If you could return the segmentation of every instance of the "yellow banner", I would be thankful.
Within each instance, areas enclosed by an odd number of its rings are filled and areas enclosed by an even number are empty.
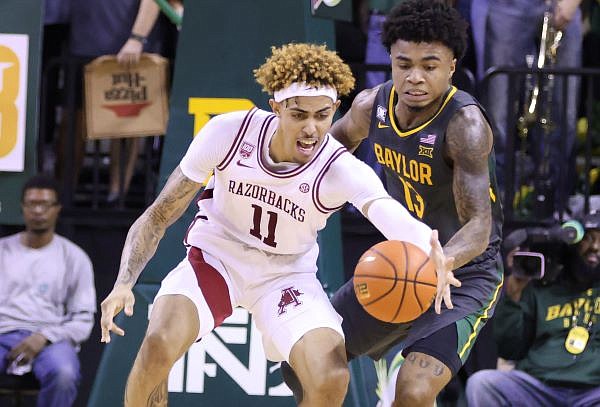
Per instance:
[[[0,171],[20,172],[24,170],[25,156],[25,130],[26,104],[29,36],[24,34],[0,34]]]

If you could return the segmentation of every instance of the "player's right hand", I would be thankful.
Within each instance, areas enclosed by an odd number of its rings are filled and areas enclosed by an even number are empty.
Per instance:
[[[430,242],[432,248],[430,256],[434,263],[436,268],[437,278],[437,283],[436,294],[434,304],[434,309],[437,314],[441,314],[441,304],[444,303],[448,309],[453,309],[451,298],[450,286],[460,287],[461,283],[454,275],[452,270],[454,269],[454,257],[446,257],[443,251],[441,244],[438,239],[438,230],[433,230],[431,235]]]
[[[108,343],[110,342],[110,333],[111,331],[118,335],[123,336],[125,334],[124,330],[114,323],[113,318],[124,309],[126,316],[133,316],[133,308],[135,301],[134,295],[130,287],[121,285],[116,285],[111,292],[101,304],[101,342]]]

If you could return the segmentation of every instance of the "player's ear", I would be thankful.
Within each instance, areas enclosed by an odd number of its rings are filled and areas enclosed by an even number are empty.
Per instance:
[[[456,67],[457,59],[455,58],[453,59],[452,59],[450,67],[450,73],[449,78],[453,78],[452,77],[456,69]]]
[[[273,99],[269,99],[269,104],[273,112],[274,113],[279,117],[281,113],[281,104]]]
[[[333,113],[335,113],[339,107],[341,103],[342,102],[338,99],[333,105]]]

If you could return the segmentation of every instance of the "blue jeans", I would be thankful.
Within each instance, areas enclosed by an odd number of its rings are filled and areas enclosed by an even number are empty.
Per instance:
[[[546,7],[543,0],[489,0],[488,5],[483,56],[485,69],[496,66],[527,67],[525,56],[532,53],[537,58],[541,25]],[[568,80],[567,99],[563,101],[562,88],[562,81],[560,77],[555,77],[552,108],[550,115],[555,126],[549,137],[549,143],[545,143],[540,135],[533,135],[532,145],[534,149],[534,161],[539,161],[540,150],[548,145],[551,165],[555,169],[551,177],[556,182],[560,172],[565,181],[571,169],[567,167],[567,163],[572,154],[575,140],[579,79],[571,76]],[[507,120],[508,112],[509,81],[507,74],[494,75],[489,83],[485,105],[499,130],[495,140],[495,148],[499,180],[504,185],[504,174],[506,163],[506,153],[508,126]],[[576,68],[581,66],[582,39],[581,16],[579,9],[564,32],[557,54],[555,67]],[[561,139],[560,129],[563,121],[566,125],[566,140]],[[563,106],[566,106],[566,113],[563,117]]]
[[[469,377],[466,387],[466,395],[469,407],[507,407],[511,406],[518,407],[545,406],[563,407],[587,407],[600,405],[600,387],[589,389],[578,389],[549,386],[524,372],[515,369],[510,371],[490,370],[481,370]]]
[[[68,341],[60,341],[46,346],[35,358],[32,367],[33,374],[39,381],[41,386],[37,401],[37,407],[67,407],[73,404],[77,395],[77,390],[80,380],[80,365],[76,350]],[[10,350],[32,333],[28,331],[20,330],[0,334],[0,371],[5,373],[7,366],[6,356]]]

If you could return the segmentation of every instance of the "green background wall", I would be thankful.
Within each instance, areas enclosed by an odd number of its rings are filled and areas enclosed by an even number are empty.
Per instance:
[[[0,34],[25,34],[29,35],[28,61],[19,61],[28,65],[27,88],[18,90],[26,92],[26,111],[17,114],[26,114],[25,123],[25,167],[23,172],[6,172],[0,171],[0,224],[13,225],[22,223],[20,208],[20,190],[24,181],[36,171],[36,145],[38,129],[38,95],[40,68],[42,16],[42,0],[0,0]],[[7,102],[0,99],[0,110],[6,107],[1,105]]]

